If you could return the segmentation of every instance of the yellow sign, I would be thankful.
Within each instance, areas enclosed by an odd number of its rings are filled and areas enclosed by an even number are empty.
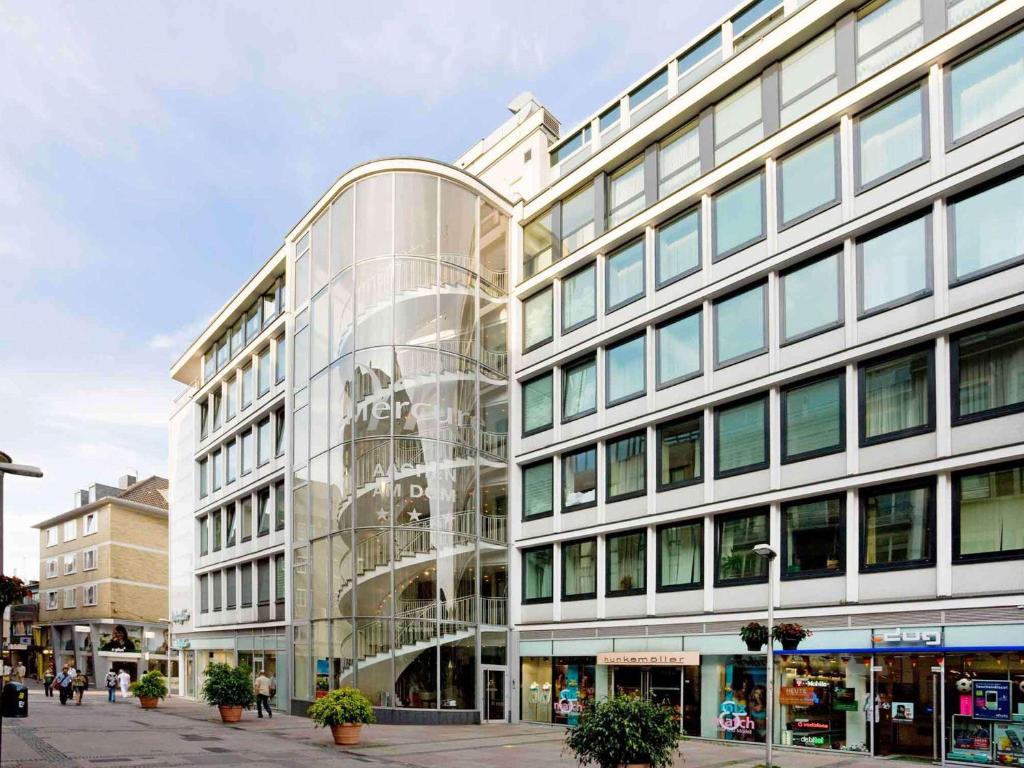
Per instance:
[[[696,666],[700,664],[700,652],[647,652],[640,651],[636,652],[597,653],[597,665],[636,666]]]

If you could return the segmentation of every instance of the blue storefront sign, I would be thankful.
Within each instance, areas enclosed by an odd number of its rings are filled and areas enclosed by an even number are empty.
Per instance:
[[[1002,721],[1011,721],[1010,696],[1010,682],[1006,680],[973,680],[973,715],[975,719]]]

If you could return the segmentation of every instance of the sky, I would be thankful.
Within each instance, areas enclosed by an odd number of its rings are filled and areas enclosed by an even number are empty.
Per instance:
[[[31,525],[72,508],[73,491],[133,473],[141,478],[167,473],[167,420],[179,386],[169,378],[169,366],[201,330],[207,320],[280,245],[286,232],[347,168],[378,156],[414,155],[451,161],[507,118],[506,103],[530,90],[569,130],[732,8],[734,0],[606,2],[602,0],[434,2],[200,2],[0,0],[0,225],[0,450],[45,472],[43,480],[9,477],[5,480],[4,573],[38,577],[38,534]]]

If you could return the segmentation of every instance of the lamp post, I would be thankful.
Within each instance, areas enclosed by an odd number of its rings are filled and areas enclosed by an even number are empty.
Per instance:
[[[768,637],[766,647],[766,713],[765,720],[766,730],[765,753],[765,768],[772,768],[772,741],[774,698],[774,674],[773,641],[772,635],[773,627],[774,588],[773,581],[773,562],[777,555],[776,550],[766,543],[755,545],[753,552],[768,562],[768,598],[767,625]]]
[[[7,474],[29,477],[40,478],[44,475],[39,468],[27,465],[20,465],[12,463],[9,455],[0,450],[0,574],[3,574],[3,515],[4,507],[3,488],[4,476]]]

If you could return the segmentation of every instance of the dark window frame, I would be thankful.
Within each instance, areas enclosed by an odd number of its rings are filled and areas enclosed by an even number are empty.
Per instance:
[[[523,354],[526,354],[552,342],[554,338],[554,285],[550,284],[535,292],[529,296],[521,300],[523,308],[522,319],[522,338],[524,343],[523,350]],[[532,301],[542,296],[543,294],[547,294],[551,303],[551,322],[548,335],[543,339],[532,344],[528,345],[525,344],[527,337],[526,329],[527,325],[527,304]]]
[[[537,552],[543,550],[547,550],[551,552],[551,561],[553,567],[554,561],[554,544],[545,544],[532,547],[524,548],[520,550],[521,564],[521,604],[525,605],[546,604],[553,604],[555,592],[553,582],[554,568],[552,567],[552,583],[551,596],[547,597],[531,598],[526,597],[527,571],[526,564],[527,553]]]
[[[605,597],[617,597],[641,595],[647,594],[648,590],[646,569],[647,569],[648,554],[647,539],[647,528],[641,528],[610,533],[605,536]],[[643,542],[643,559],[644,587],[632,587],[628,589],[612,589],[611,584],[610,550],[612,541],[640,534]]]
[[[720,370],[767,353],[770,346],[770,340],[768,283],[766,278],[743,286],[727,294],[714,299],[711,306],[712,316],[712,326],[713,362],[714,370]],[[719,360],[718,319],[718,311],[721,303],[758,288],[762,290],[762,317],[764,342],[760,348],[723,360]]]
[[[842,156],[839,126],[834,126],[828,130],[824,131],[809,139],[780,157],[776,163],[777,209],[777,231],[782,232],[839,205],[842,199]],[[788,221],[783,220],[783,200],[784,196],[783,173],[782,167],[787,159],[804,150],[828,136],[831,132],[833,142],[833,153],[835,178],[835,193],[832,199],[822,203]],[[813,86],[818,87],[820,83]]]
[[[524,522],[538,520],[553,516],[555,503],[554,498],[554,467],[552,457],[522,465],[520,468],[521,476],[521,482],[523,489],[521,505],[521,520]],[[552,474],[552,490],[549,507],[546,512],[528,515],[526,509],[527,502],[526,483],[526,475],[528,470],[534,468],[545,465],[546,463],[549,467]]]
[[[560,462],[559,491],[560,512],[569,513],[585,509],[596,507],[598,502],[598,489],[600,484],[598,463],[599,455],[597,443],[562,454],[558,457]],[[565,465],[567,460],[577,455],[587,453],[592,451],[594,455],[595,478],[594,493],[594,501],[570,505],[566,503],[565,483],[566,479]]]
[[[934,241],[932,208],[927,206],[884,226],[866,233],[855,239],[854,248],[855,265],[857,281],[857,319],[862,320],[917,301],[932,296],[934,292]],[[925,243],[925,288],[865,310],[864,291],[865,281],[863,265],[863,242],[883,236],[894,230],[911,224],[924,219]]]
[[[554,373],[552,369],[546,372],[521,382],[520,386],[524,393],[521,402],[521,415],[523,426],[522,436],[524,438],[552,429],[554,425]],[[526,386],[539,381],[548,377],[551,393],[551,413],[550,420],[544,425],[530,429],[526,429],[526,419],[527,399],[525,395]]]
[[[584,355],[564,364],[561,368],[560,384],[561,394],[560,412],[562,425],[597,413],[597,404],[601,394],[596,390],[594,407],[569,416],[566,415],[566,388],[570,372],[593,364],[595,371],[595,389],[599,389],[597,379],[597,358],[596,351]]]
[[[646,428],[641,430],[621,435],[614,438],[610,438],[605,441],[605,464],[604,468],[605,488],[605,504],[647,496],[648,487],[647,456],[648,447],[647,434]],[[611,492],[611,473],[612,459],[611,454],[613,445],[622,441],[640,437],[644,442],[643,459],[642,488],[639,490],[613,496]]]
[[[858,493],[859,517],[859,555],[858,572],[862,574],[929,568],[936,567],[936,477],[932,475],[906,480],[861,488]],[[926,524],[928,529],[930,557],[893,565],[889,564],[868,566],[866,562],[867,546],[866,517],[868,496],[877,494],[919,489],[924,487],[929,490],[926,514]]]
[[[588,538],[576,539],[560,542],[560,570],[561,576],[560,593],[560,598],[562,602],[569,602],[585,600],[596,599],[597,595],[598,572],[596,560],[598,554],[596,537],[586,537]],[[566,562],[565,551],[566,547],[589,543],[594,543],[594,549],[595,565],[594,576],[593,591],[588,593],[583,593],[576,595],[566,595]]]
[[[847,525],[846,510],[846,496],[845,491],[833,494],[798,499],[783,503],[780,507],[780,534],[781,538],[780,555],[780,581],[797,581],[809,579],[846,576],[846,556],[847,542],[846,529]],[[838,522],[840,555],[838,568],[833,570],[825,569],[818,569],[800,572],[793,574],[788,572],[787,567],[789,552],[787,514],[788,508],[810,503],[837,500],[839,507],[839,518]]]
[[[1017,266],[1024,264],[1024,252],[992,265],[976,270],[961,277],[956,277],[956,204],[1023,177],[1019,168],[990,180],[949,197],[945,200],[946,215],[947,265],[949,280],[949,287],[952,288],[981,279]]]
[[[605,303],[605,311],[606,315],[643,299],[646,295],[646,274],[647,270],[646,257],[646,238],[642,235],[618,247],[604,257]],[[608,287],[611,281],[610,271],[612,262],[615,257],[623,253],[639,243],[641,251],[641,288],[639,292],[614,304],[610,304]]]
[[[661,390],[703,376],[704,372],[703,346],[704,320],[703,305],[674,316],[655,325],[654,332],[655,362],[655,390]],[[694,315],[698,316],[698,354],[699,364],[696,371],[661,382],[659,378],[661,354],[661,348],[660,333],[663,329],[676,323],[688,319]]]
[[[656,459],[656,491],[660,492],[699,484],[703,482],[705,469],[704,451],[706,446],[706,435],[704,411],[700,410],[684,416],[657,424],[655,433]],[[662,483],[661,480],[664,467],[661,447],[662,433],[664,428],[694,420],[698,422],[700,434],[701,470],[694,479],[671,483]]]
[[[935,346],[934,342],[900,349],[881,356],[862,361],[858,365],[857,373],[858,439],[859,447],[863,448],[909,437],[930,433],[936,430],[936,389]],[[872,437],[866,437],[866,403],[865,370],[872,366],[911,356],[923,352],[927,354],[927,371],[928,417],[926,423],[920,426]]]
[[[561,300],[559,311],[560,319],[561,335],[565,335],[596,321],[597,317],[597,285],[598,281],[597,270],[597,262],[594,261],[568,275],[560,281]],[[571,325],[566,326],[565,310],[567,303],[565,299],[565,283],[590,270],[593,270],[594,289],[594,300],[593,311],[589,318],[578,321]]]
[[[655,543],[656,549],[656,592],[661,593],[688,591],[703,589],[704,585],[705,551],[704,553],[705,517],[700,517],[695,519],[691,519],[662,524],[656,527]],[[698,581],[691,584],[669,585],[663,584],[662,577],[662,550],[661,543],[663,531],[683,527],[697,527],[699,531],[699,569],[700,577]]]
[[[763,241],[767,239],[767,214],[766,183],[765,172],[762,168],[715,192],[711,198],[711,244],[712,264],[717,263],[726,259],[745,249]],[[719,196],[745,183],[755,176],[760,176],[760,187],[761,201],[760,212],[761,230],[760,234],[729,249],[720,254],[718,253],[717,230],[717,209],[716,202]]]
[[[961,546],[961,485],[963,477],[969,475],[1012,469],[1019,469],[1024,465],[1024,461],[1019,459],[992,465],[985,465],[952,473],[951,482],[952,565],[978,563],[999,562],[1024,559],[1024,548],[1002,551],[995,553],[978,553],[965,555],[960,552]]]
[[[760,506],[713,515],[715,556],[714,567],[714,587],[724,587],[741,586],[755,584],[768,584],[770,576],[771,564],[769,564],[764,577],[724,578],[720,574],[721,556],[721,534],[720,523],[735,519],[760,515],[765,515],[767,522],[768,539],[771,537],[771,527],[770,506]],[[764,543],[771,544],[770,540]]]
[[[781,271],[779,277],[779,333],[780,347],[788,346],[845,326],[845,258],[842,250],[833,250],[810,258]],[[800,270],[826,260],[830,258],[838,258],[837,293],[838,319],[818,327],[807,330],[790,337],[786,337],[786,311],[785,288],[787,276]]]
[[[700,272],[702,268],[703,254],[702,246],[704,235],[700,203],[659,224],[655,227],[654,238],[654,255],[655,291],[660,290],[696,273]],[[697,227],[698,259],[696,265],[668,278],[664,278],[661,274],[661,264],[660,260],[661,250],[658,235],[660,231],[693,214],[696,214]]]
[[[798,381],[781,388],[780,395],[780,459],[782,464],[794,463],[806,460],[846,452],[846,373],[845,368],[831,371],[808,379]],[[839,421],[840,427],[838,445],[790,455],[787,451],[787,396],[790,392],[808,386],[824,382],[833,379],[838,379],[840,383],[839,400]]]
[[[769,468],[771,460],[770,451],[770,401],[767,391],[755,395],[719,405],[713,410],[714,426],[714,479],[721,479],[763,470]],[[764,412],[764,448],[765,460],[759,463],[722,471],[720,467],[720,415],[722,410],[749,404],[761,400]]]
[[[855,115],[852,120],[853,138],[853,162],[854,196],[870,190],[929,162],[931,158],[930,145],[930,130],[928,85],[925,79],[886,97]],[[860,124],[862,119],[882,110],[915,90],[919,92],[921,99],[922,129],[922,156],[910,161],[865,184],[861,178],[861,149]]]
[[[950,369],[950,402],[951,427],[959,426],[1024,412],[1024,402],[1002,406],[966,415],[961,415],[959,398],[960,382],[960,356],[962,339],[968,336],[995,330],[1005,326],[1024,322],[1024,314],[1014,314],[989,322],[968,328],[950,336],[949,341]]]
[[[647,392],[646,362],[647,356],[646,329],[644,328],[638,333],[607,345],[604,352],[605,382],[605,407],[609,408],[646,396]],[[640,390],[612,399],[611,394],[611,381],[610,352],[638,340],[642,340],[644,362],[643,369],[643,386]]]

